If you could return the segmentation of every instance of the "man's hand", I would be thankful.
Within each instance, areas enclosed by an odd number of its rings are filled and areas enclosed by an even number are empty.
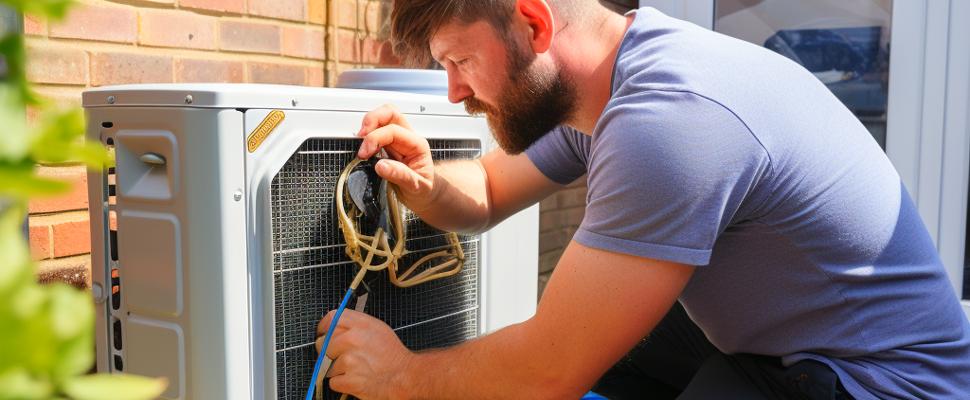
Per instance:
[[[334,360],[330,375],[330,386],[332,390],[342,393],[346,393],[362,399],[381,399],[396,398],[394,389],[402,386],[400,381],[401,373],[407,369],[413,354],[405,348],[391,328],[383,322],[366,314],[350,310],[345,310],[338,322],[327,350],[327,356]],[[330,311],[320,322],[317,329],[316,351],[320,351],[324,336],[336,311]]]
[[[436,197],[435,186],[435,170],[428,141],[413,132],[409,124],[401,113],[393,106],[385,105],[366,114],[358,135],[363,137],[363,142],[358,153],[359,158],[366,159],[372,157],[383,147],[391,158],[379,161],[375,168],[379,175],[399,188],[397,194],[406,206],[419,214],[430,207]]]

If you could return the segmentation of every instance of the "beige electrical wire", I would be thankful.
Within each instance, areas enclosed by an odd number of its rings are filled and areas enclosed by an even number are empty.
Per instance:
[[[356,158],[347,165],[338,178],[335,199],[339,223],[346,243],[345,252],[360,268],[349,288],[355,290],[362,281],[368,271],[379,271],[387,268],[389,280],[396,286],[404,288],[455,275],[460,272],[464,264],[464,253],[456,233],[447,231],[448,248],[421,257],[399,275],[398,268],[400,259],[410,253],[405,247],[406,238],[402,212],[396,194],[397,187],[389,182],[386,192],[386,200],[392,232],[384,232],[382,227],[378,227],[373,235],[360,234],[354,220],[363,213],[354,206],[348,211],[345,203],[354,204],[344,189],[348,175],[363,161]],[[318,375],[316,386],[316,399],[322,400],[324,372]],[[447,258],[447,260],[412,275],[431,260]],[[388,234],[394,234],[395,246],[391,249],[388,239]],[[383,261],[375,264],[374,257],[381,257]],[[339,400],[345,400],[348,394],[342,394]]]
[[[461,271],[464,261],[464,255],[457,234],[453,232],[446,233],[448,248],[423,256],[405,270],[399,271],[399,260],[411,252],[405,248],[406,237],[402,211],[396,195],[396,187],[389,183],[386,192],[386,200],[392,232],[385,232],[379,227],[373,236],[359,233],[354,220],[362,212],[354,207],[348,213],[345,203],[353,204],[344,190],[347,178],[352,170],[362,161],[356,158],[347,165],[337,180],[336,198],[338,218],[346,244],[345,253],[364,270],[373,271],[388,270],[389,280],[396,286],[404,288],[413,286],[433,280],[455,275]],[[448,258],[437,265],[422,270],[421,267],[434,260],[443,258]],[[388,240],[388,234],[394,234],[395,244],[392,249]],[[379,263],[374,263],[373,257],[379,257],[384,260]]]

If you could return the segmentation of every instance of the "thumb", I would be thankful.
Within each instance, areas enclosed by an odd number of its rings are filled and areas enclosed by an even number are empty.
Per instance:
[[[390,159],[382,159],[375,165],[375,169],[378,175],[402,189],[411,192],[420,192],[423,186],[427,186],[427,179],[421,176],[415,171],[406,165],[398,161]]]

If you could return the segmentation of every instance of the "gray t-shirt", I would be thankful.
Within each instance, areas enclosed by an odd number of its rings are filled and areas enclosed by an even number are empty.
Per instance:
[[[813,75],[792,61],[762,48],[666,16],[651,8],[639,9],[619,49],[610,100],[591,137],[564,126],[552,131],[526,152],[535,165],[552,180],[565,184],[587,174],[588,194],[585,218],[573,239],[585,246],[699,266],[679,300],[716,347],[725,353],[749,353],[780,357],[786,366],[803,359],[816,359],[835,369],[847,390],[857,398],[970,399],[970,327],[927,231],[889,159],[853,114]]]

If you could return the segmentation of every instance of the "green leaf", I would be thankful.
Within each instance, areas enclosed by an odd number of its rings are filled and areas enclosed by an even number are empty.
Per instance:
[[[0,371],[0,399],[6,400],[9,399],[26,400],[39,399],[47,399],[52,394],[52,386],[47,382],[33,378],[28,371],[21,369],[9,369],[11,370]]]
[[[0,182],[5,182],[0,188],[0,197],[4,196],[16,199],[26,199],[32,197],[52,196],[68,192],[72,188],[69,183],[61,181],[38,177],[34,175],[33,168],[27,169],[19,168],[15,169],[8,165],[0,164]]]
[[[32,91],[26,75],[26,52],[24,48],[24,41],[22,35],[18,33],[11,33],[3,36],[0,40],[0,52],[4,57],[7,67],[7,71],[4,84],[13,89],[13,93],[17,101],[23,104],[39,104],[40,100]]]
[[[21,13],[43,16],[55,19],[59,19],[65,17],[67,10],[76,2],[73,0],[0,0],[0,3],[7,5]]]
[[[32,137],[30,148],[31,156],[36,160],[43,163],[83,162],[92,168],[99,168],[111,161],[106,150],[99,142],[86,142],[82,140],[85,127],[83,114],[77,109],[55,111],[46,111],[41,115],[43,123],[38,130]]]
[[[26,126],[25,111],[23,104],[8,85],[0,84],[0,131],[0,160],[17,161],[21,160],[29,152],[29,143]]]
[[[21,225],[26,215],[26,207],[23,203],[15,204],[4,204],[3,198],[0,198],[0,306],[9,304],[4,294],[9,293],[16,287],[31,282],[28,277],[30,273],[30,258],[26,243],[22,235]]]
[[[101,400],[105,399],[124,400],[134,400],[153,399],[159,396],[165,389],[167,385],[165,378],[155,379],[125,374],[79,376],[66,382],[63,387],[63,391],[74,400]]]
[[[90,297],[86,291],[80,291],[63,284],[48,286],[49,304],[49,327],[54,339],[58,341],[53,375],[59,381],[84,372],[90,368],[94,361],[93,348],[94,312]]]

